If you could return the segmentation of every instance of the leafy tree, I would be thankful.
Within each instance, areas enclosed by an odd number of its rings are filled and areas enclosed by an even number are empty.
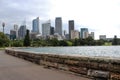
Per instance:
[[[93,38],[89,36],[90,37],[86,38],[87,45],[94,45],[94,39]]]
[[[96,45],[104,45],[105,41],[103,40],[97,40],[96,43]]]
[[[53,46],[59,46],[59,43],[58,39],[54,38],[51,40],[52,47]]]
[[[68,46],[72,46],[73,44],[71,41],[67,41]]]
[[[112,44],[114,45],[118,45],[118,41],[117,36],[114,36],[114,38]]]
[[[22,47],[23,45],[23,41],[19,40],[11,40],[11,46],[14,47]]]
[[[79,44],[79,39],[74,39],[73,41],[72,39],[73,46],[78,46]]]
[[[26,30],[26,35],[24,40],[24,44],[23,42],[24,46],[28,47],[26,46],[30,46],[30,39],[29,34],[29,30]]]
[[[61,40],[60,42],[59,40],[59,45],[62,46],[68,46],[68,45],[67,41],[63,40]]]
[[[1,32],[0,33],[0,47],[5,47],[9,46],[9,41],[8,37]]]

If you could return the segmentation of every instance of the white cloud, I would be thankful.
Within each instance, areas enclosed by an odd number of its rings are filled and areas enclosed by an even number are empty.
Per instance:
[[[54,22],[55,18],[56,17],[62,17],[64,24],[63,29],[67,29],[68,30],[67,26],[68,20],[72,20],[71,19],[75,20],[76,28],[74,28],[80,30],[80,28],[85,26],[89,28],[91,30],[95,31],[96,37],[97,39],[99,34],[105,34],[109,37],[114,37],[112,36],[116,34],[120,37],[119,31],[120,29],[120,0],[24,0],[26,1],[20,0],[0,0],[1,9],[0,10],[0,25],[2,22],[6,22],[6,28],[11,27],[9,26],[13,27],[13,24],[16,23],[20,25],[26,17],[26,19],[29,26],[30,27],[31,27],[32,21],[32,19],[38,16],[40,17],[40,20],[46,20],[50,19]],[[2,28],[0,28],[0,30],[1,32]],[[54,23],[51,23],[53,24],[52,27],[53,25],[54,27]],[[8,29],[7,31],[9,31]]]
[[[112,36],[116,34],[120,36],[119,33],[118,26],[120,23],[120,1],[118,0],[52,0],[53,7],[50,16],[51,14],[51,18],[55,17],[56,16],[61,16],[66,20],[70,19],[74,19],[76,24],[80,25],[89,26],[87,27],[95,30],[97,31],[94,33],[98,34],[96,35],[98,38],[98,35],[103,34],[105,34],[109,36],[110,37],[114,37]],[[77,27],[81,28],[78,26],[77,26]],[[52,15],[53,14],[55,15]]]

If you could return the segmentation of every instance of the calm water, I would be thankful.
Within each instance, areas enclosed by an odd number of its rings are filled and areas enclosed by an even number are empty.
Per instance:
[[[81,46],[83,47],[46,47],[32,48],[25,48],[21,50],[32,52],[35,52],[41,54],[39,53],[50,54],[56,54],[67,55],[82,56],[97,57],[101,57],[116,58],[120,58],[120,46],[83,46],[85,47]]]

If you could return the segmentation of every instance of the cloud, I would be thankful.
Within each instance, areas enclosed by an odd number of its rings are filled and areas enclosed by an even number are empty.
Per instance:
[[[55,17],[62,17],[63,23],[63,31],[65,28],[68,32],[68,20],[74,20],[75,22],[75,29],[79,30],[80,32],[80,28],[84,27],[88,27],[91,31],[95,31],[95,36],[97,37],[102,34],[108,35],[109,37],[113,37],[113,34],[116,35],[120,36],[119,32],[120,28],[120,0],[24,0],[26,1],[20,0],[0,0],[0,6],[1,4],[0,11],[0,25],[3,21],[4,22],[6,23],[6,27],[12,28],[14,23],[21,25],[25,18],[29,29],[30,27],[31,29],[32,20],[38,16],[41,18],[39,19],[44,21],[50,19],[52,20],[52,26],[54,26],[54,23]],[[1,26],[0,28],[0,32],[2,30]],[[9,31],[8,29],[7,31]]]
[[[53,8],[51,12],[51,14],[55,13],[53,14],[55,15],[51,15],[51,17],[60,16],[64,17],[65,20],[70,19],[74,19],[76,24],[77,25],[84,25],[83,27],[86,26],[91,29],[94,29],[95,31],[95,33],[97,37],[102,34],[108,35],[109,37],[113,37],[113,34],[119,35],[120,36],[118,27],[120,27],[120,26],[118,26],[120,23],[120,0],[53,0]],[[78,30],[82,27],[79,26],[77,26],[76,26]]]
[[[3,22],[7,23],[6,24],[7,29],[8,28],[12,28],[14,23],[15,24],[21,25],[24,20],[26,19],[26,22],[28,22],[27,24],[29,25],[29,29],[31,27],[32,19],[37,18],[35,17],[40,16],[40,19],[43,19],[50,16],[48,15],[50,10],[50,5],[51,7],[49,0],[24,0],[26,1],[22,0],[0,0],[0,6],[1,4],[0,13],[0,24]]]

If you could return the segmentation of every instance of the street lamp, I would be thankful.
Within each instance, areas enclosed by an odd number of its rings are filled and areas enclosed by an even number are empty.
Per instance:
[[[4,22],[2,23],[3,29],[3,34],[4,32],[5,22],[4,24]]]

